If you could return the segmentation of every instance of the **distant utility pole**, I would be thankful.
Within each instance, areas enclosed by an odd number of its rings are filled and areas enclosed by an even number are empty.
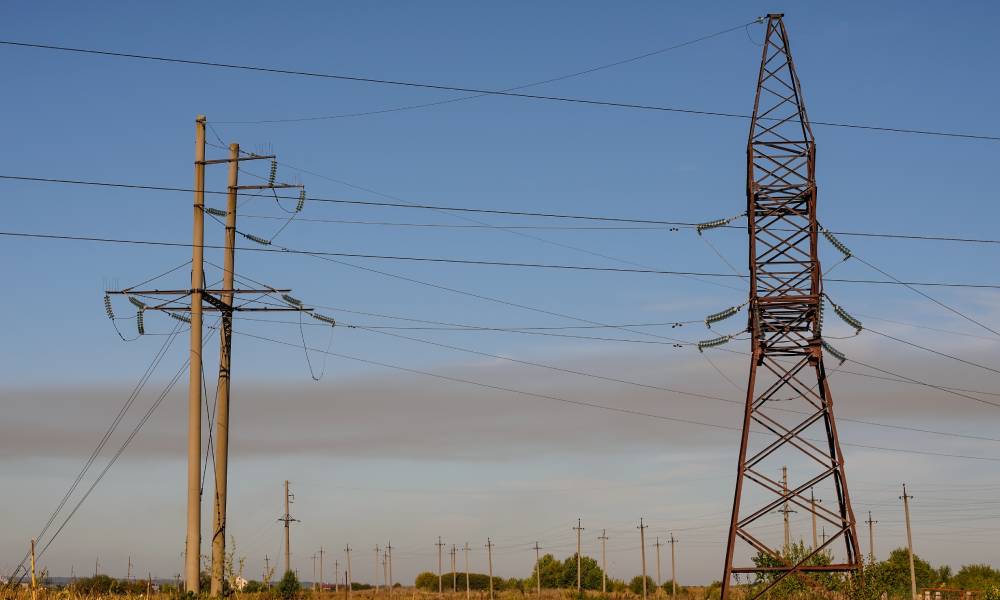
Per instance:
[[[388,565],[388,577],[387,582],[388,592],[390,600],[391,600],[393,593],[393,588],[394,584],[392,572],[392,552],[391,540],[387,542],[386,551],[386,557]]]
[[[675,547],[677,541],[672,532],[670,533],[671,556],[671,579],[672,585],[671,596],[672,600],[676,600],[677,579],[676,576]]]
[[[127,572],[126,581],[132,581],[132,564],[131,557],[132,556],[128,555]]]
[[[269,556],[265,554],[265,567],[262,579],[264,581],[268,588],[270,588],[270,575]]]
[[[821,537],[822,540],[825,545],[825,543],[827,538],[827,534],[825,532],[825,526],[826,525],[822,526]]]
[[[456,547],[453,543],[450,551],[451,563],[451,567],[453,578],[453,593],[457,592],[457,574],[456,567],[457,551]]]
[[[353,587],[353,580],[351,572],[351,560],[350,555],[351,549],[348,543],[345,548],[347,566],[346,576],[346,580],[347,592],[348,598],[352,597]]]
[[[488,551],[488,565],[489,587],[489,596],[490,600],[494,600],[494,589],[493,574],[492,553],[492,549],[494,545],[489,537],[487,542],[486,547]]]
[[[335,574],[334,578],[335,582],[335,593],[339,593],[339,585],[340,577],[339,564],[339,560],[335,560]]]
[[[324,565],[323,563],[323,559],[325,552],[323,547],[321,546],[319,553],[319,589],[321,594],[323,591],[324,573],[323,569]]]
[[[277,520],[284,523],[284,529],[285,573],[291,571],[290,556],[291,556],[290,547],[290,523],[300,521],[290,516],[290,505],[294,500],[294,496],[289,489],[289,480],[284,480],[284,499],[285,511],[284,516]]]
[[[469,575],[470,575],[469,564],[469,544],[467,541],[464,546],[464,562],[466,578],[465,582],[466,586],[466,599],[469,600],[471,597],[471,591]]]
[[[656,586],[657,588],[656,595],[659,595],[660,591],[660,588],[662,584],[661,579],[661,554],[660,549],[662,545],[660,542],[658,535],[657,537],[656,535],[654,547],[656,548]]]
[[[97,577],[99,569],[99,557],[95,557],[95,562],[94,577]]]
[[[313,590],[316,590],[317,584],[317,564],[318,554],[314,553],[311,558],[312,558],[312,579],[311,579]]]
[[[817,531],[817,503],[821,503],[823,501],[815,499],[814,493],[811,487],[810,492],[810,503],[811,509],[812,527],[813,549],[818,548]]]
[[[649,526],[645,526],[642,517],[638,528],[640,531],[641,557],[642,567],[643,598],[645,600],[646,600],[648,594],[647,585],[646,553],[645,551],[644,530]]]
[[[914,498],[907,494],[906,486],[904,482],[903,487],[903,495],[899,498],[903,500],[907,535],[911,586],[911,597],[915,599],[917,597],[915,575],[912,538],[908,500]]]
[[[540,600],[541,596],[540,571],[540,546],[537,540],[534,545],[534,549],[536,554],[536,562],[535,566],[536,574],[536,585],[537,595]]]
[[[382,572],[383,582],[386,588],[387,594],[391,594],[391,588],[388,583],[387,566],[387,553],[383,550],[381,563],[382,567]]]
[[[577,534],[577,587],[577,591],[580,592],[582,588],[581,549],[581,534],[584,529],[581,524],[581,520],[579,517],[577,526],[573,528]]]
[[[443,585],[442,562],[442,549],[444,545],[440,536],[439,535],[438,541],[435,545],[437,546],[438,550],[438,563],[439,589],[438,591],[439,595],[443,594]]]
[[[602,580],[602,594],[607,594],[607,586],[606,551],[606,541],[609,539],[606,535],[606,529],[602,529],[602,535],[598,538],[601,542]]]
[[[789,515],[797,511],[789,508],[788,499],[789,495],[787,475],[787,466],[782,466],[782,495],[784,499],[783,506],[777,511],[783,514],[784,528],[784,548],[787,549],[790,545],[791,538],[790,533],[790,520]]]
[[[874,543],[874,531],[873,526],[879,522],[877,521],[873,521],[871,511],[868,511],[868,519],[866,522],[869,528],[869,548],[870,546],[869,558],[871,562],[875,562]]]
[[[374,577],[375,581],[374,594],[377,595],[379,591],[379,579],[378,575],[379,563],[380,549],[377,543],[374,548],[375,558],[375,566]]]

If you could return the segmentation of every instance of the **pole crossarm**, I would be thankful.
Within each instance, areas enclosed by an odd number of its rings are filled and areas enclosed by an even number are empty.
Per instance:
[[[733,574],[757,575],[745,598],[751,600],[766,593],[790,575],[818,589],[821,585],[810,573],[853,572],[860,568],[860,552],[833,411],[833,405],[823,360],[822,315],[823,290],[818,248],[816,147],[781,14],[768,15],[747,150],[747,204],[750,278],[748,330],[751,334],[752,351],[734,497],[722,582],[722,600],[731,598]],[[833,526],[834,533],[821,544],[814,544],[801,557],[791,558],[788,514],[794,510]],[[770,541],[772,531],[767,528],[776,513],[785,519],[784,542]],[[792,463],[798,480],[790,486],[785,474],[780,481],[764,474]],[[837,501],[824,508],[812,500],[812,489],[819,484],[828,488],[824,493]],[[750,426],[760,426],[769,435],[750,441]],[[773,411],[775,404],[800,408],[791,416]],[[747,566],[747,550],[771,562],[754,561]]]

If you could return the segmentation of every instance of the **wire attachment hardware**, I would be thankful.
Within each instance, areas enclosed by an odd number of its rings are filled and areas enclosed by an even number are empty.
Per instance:
[[[137,330],[139,335],[144,335],[145,331],[144,330],[144,320],[143,316],[145,311],[141,308],[137,310],[136,320]]]
[[[204,211],[214,216],[223,217],[227,216],[227,212],[220,209],[209,207],[205,207]]]
[[[747,213],[741,213],[731,217],[722,219],[718,219],[701,223],[696,225],[696,230],[698,235],[702,235],[703,231],[723,227],[729,224],[739,218],[743,217]]]
[[[835,303],[827,297],[833,307],[835,313],[846,323],[855,329],[857,334],[861,332],[863,328],[862,323],[856,318],[851,315],[839,305]]]
[[[314,313],[309,313],[311,317],[317,320],[328,324],[332,326],[336,326],[336,320],[332,317],[328,317],[328,316],[313,312]]]
[[[271,241],[255,235],[241,232],[241,234],[245,238],[258,244],[262,245],[267,246],[271,245]]]
[[[105,309],[109,319],[114,320],[115,318],[109,294],[104,294],[104,303]]]
[[[148,306],[140,300],[130,295],[127,296],[129,301],[141,311],[145,309]]]
[[[712,324],[722,321],[738,314],[746,305],[746,302],[740,305],[731,307],[719,312],[708,315],[704,320],[706,327],[711,328]]]
[[[699,352],[703,352],[707,348],[717,347],[725,344],[732,340],[734,336],[732,335],[725,335],[720,337],[708,340],[700,341],[697,344]]]
[[[846,355],[835,348],[825,341],[822,341],[822,348],[829,354],[838,360],[838,365],[842,365],[847,359]]]
[[[269,185],[273,186],[276,182],[277,168],[277,162],[274,158],[270,162],[270,168],[269,172],[268,181]]]
[[[286,294],[282,294],[281,299],[286,303],[294,307],[302,307],[303,304],[302,301],[290,295]]]
[[[302,187],[299,193],[298,202],[295,208],[295,212],[297,213],[302,211],[304,207],[306,199],[306,191],[304,187]]]
[[[169,315],[176,320],[186,323],[191,324],[191,319],[189,316],[177,313],[171,312],[170,311]]]
[[[845,259],[851,258],[853,254],[851,250],[837,238],[829,230],[824,227],[821,227],[821,232],[828,241],[840,252],[844,255]]]

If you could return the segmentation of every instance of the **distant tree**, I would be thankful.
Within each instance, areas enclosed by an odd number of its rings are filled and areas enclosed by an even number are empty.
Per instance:
[[[629,590],[634,594],[641,595],[643,592],[643,578],[641,575],[637,575],[629,582]],[[656,589],[655,581],[648,574],[646,577],[646,583],[647,593],[653,593]]]
[[[553,554],[546,554],[539,559],[538,565],[533,569],[529,579],[535,585],[537,573],[541,572],[541,586],[548,589],[559,588],[561,584],[563,567],[561,562],[556,559]]]
[[[275,592],[277,596],[283,600],[290,600],[297,597],[301,591],[301,585],[294,572],[290,570],[285,572],[282,578],[276,587]]]
[[[879,582],[890,596],[910,597],[910,576],[908,551],[904,548],[897,548],[891,552],[887,560],[875,564],[874,568]],[[929,563],[914,554],[914,569],[917,589],[932,587],[941,582],[939,572],[932,567]]]
[[[993,586],[1000,586],[1000,571],[997,570],[986,564],[973,564],[962,566],[956,574],[951,578],[950,583],[951,586],[966,590],[985,590]]]
[[[415,586],[416,588],[428,591],[437,591],[439,579],[436,573],[429,572],[420,572],[415,579]]]
[[[721,592],[722,582],[717,580],[709,584],[705,589],[705,600],[718,600],[721,596]]]

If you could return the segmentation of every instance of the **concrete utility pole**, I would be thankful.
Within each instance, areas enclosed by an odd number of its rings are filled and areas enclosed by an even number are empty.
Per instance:
[[[317,564],[318,554],[314,553],[311,558],[312,558],[312,576],[311,581],[314,592],[316,590],[317,570]]]
[[[450,551],[451,563],[451,569],[453,577],[453,593],[457,592],[457,575],[456,566],[457,552],[456,547],[453,543]]]
[[[607,580],[606,557],[606,541],[609,539],[606,535],[606,529],[602,529],[602,535],[598,538],[601,542],[602,590],[602,594],[607,594]]]
[[[205,175],[205,131],[207,118],[199,114],[196,118],[196,131],[194,177],[193,236],[192,235],[190,352],[189,369],[188,412],[187,525],[185,547],[185,590],[196,595],[200,593],[201,520],[201,460],[202,346],[202,289],[204,285],[204,197]]]
[[[659,595],[662,583],[661,578],[661,554],[660,549],[662,545],[660,542],[658,535],[657,537],[656,535],[654,547],[656,548],[656,587],[657,589],[656,594]]]
[[[323,559],[325,552],[323,547],[321,546],[319,553],[319,589],[322,594],[323,590],[324,574],[323,567],[324,569]]]
[[[541,598],[540,568],[540,547],[538,542],[536,541],[534,545],[534,549],[536,554],[536,562],[535,566],[536,574],[536,586],[537,594],[538,598]]]
[[[815,499],[814,493],[812,489],[810,489],[810,500],[812,524],[812,531],[813,547],[814,549],[818,547],[817,532],[817,503],[821,503],[823,501]]]
[[[438,590],[439,595],[443,594],[443,585],[442,562],[442,549],[444,545],[440,536],[439,535],[438,541],[435,545],[437,546],[438,550],[438,560],[439,592]]]
[[[494,589],[492,561],[492,549],[494,546],[489,537],[487,542],[486,547],[488,551],[488,565],[489,587],[489,596],[490,600],[494,600]]]
[[[904,482],[903,487],[903,495],[899,498],[903,500],[906,526],[909,561],[911,588],[911,597],[915,599],[917,598],[915,575],[912,538],[908,500],[914,498],[907,494],[906,486]]]
[[[270,580],[271,574],[270,576],[269,556],[265,554],[265,567],[262,579],[265,583],[270,590]]]
[[[36,578],[36,555],[35,553],[36,539],[32,537],[30,547],[30,554],[31,560],[30,564],[31,572],[31,590],[32,600],[37,600],[37,592],[36,587],[37,583]]]
[[[97,577],[99,569],[99,557],[95,557],[95,564],[94,577]]]
[[[289,489],[289,480],[284,480],[284,499],[285,511],[284,516],[277,520],[284,523],[284,534],[285,568],[285,574],[291,570],[290,557],[290,522],[298,522],[298,520],[290,516],[290,504],[294,501],[294,496]]]
[[[375,558],[375,575],[374,577],[375,581],[374,590],[374,594],[377,595],[379,591],[379,580],[378,576],[379,562],[380,547],[376,544],[374,548]]]
[[[672,585],[671,596],[672,600],[676,600],[677,581],[676,574],[675,547],[677,541],[671,531],[670,537],[671,553],[671,581]]]
[[[577,526],[573,528],[577,534],[577,575],[577,591],[580,592],[582,588],[581,550],[581,534],[584,529],[581,524],[581,520],[579,517]]]
[[[382,572],[383,582],[387,591],[387,594],[391,593],[391,588],[388,583],[387,566],[387,562],[386,553],[383,549],[381,564],[382,564]]]
[[[469,600],[471,597],[471,591],[469,575],[470,574],[469,565],[469,550],[470,550],[468,542],[466,542],[464,548],[464,562],[466,578],[465,582],[466,586],[466,599]]]
[[[777,511],[783,514],[784,528],[784,548],[787,549],[790,545],[791,538],[790,533],[790,520],[789,516],[791,513],[798,512],[793,509],[789,509],[788,494],[787,466],[782,466],[782,493],[784,500],[782,508]]]
[[[351,572],[351,559],[350,555],[351,549],[348,543],[345,548],[347,566],[346,576],[346,580],[347,592],[348,598],[352,597],[353,587],[353,580]]]
[[[643,595],[643,599],[646,600],[648,595],[647,584],[646,553],[645,551],[644,530],[649,526],[645,526],[642,517],[638,528],[640,531],[641,553],[642,571]]]
[[[229,309],[221,312],[219,367],[217,388],[218,392],[215,433],[215,499],[214,503],[210,593],[214,598],[222,597],[224,575],[228,477],[229,429],[232,333],[232,311],[234,292],[235,248],[237,201],[240,146],[234,143],[229,146],[230,153],[227,178],[227,211],[225,223],[223,289],[220,298],[223,305]]]
[[[335,560],[335,574],[334,578],[335,582],[335,593],[339,593],[339,585],[340,577],[339,564],[339,560]]]
[[[871,562],[875,562],[874,543],[874,531],[873,526],[879,522],[872,520],[872,516],[871,511],[868,511],[868,519],[866,522],[869,528],[869,544],[870,550],[869,555],[869,559]]]
[[[131,557],[132,556],[128,555],[127,572],[126,581],[132,581],[132,564]]]
[[[388,541],[386,548],[386,555],[388,566],[388,574],[387,585],[389,592],[389,596],[390,600],[391,600],[393,594],[393,590],[394,582],[392,574],[392,550],[391,541]]]

